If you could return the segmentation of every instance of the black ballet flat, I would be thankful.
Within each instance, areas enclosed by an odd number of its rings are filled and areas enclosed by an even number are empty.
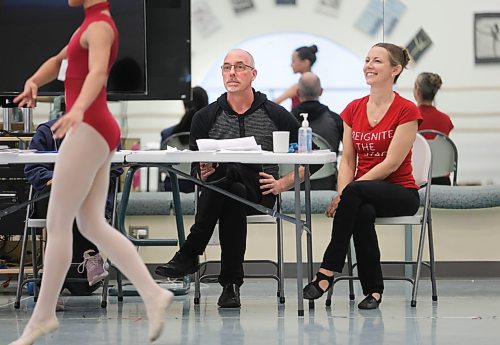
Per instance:
[[[373,309],[377,309],[379,305],[382,301],[382,295],[379,296],[381,297],[377,300],[372,294],[368,294],[358,305],[358,308],[361,309],[369,310]]]
[[[324,293],[330,289],[333,283],[334,276],[328,276],[320,272],[316,273],[316,279],[308,284],[303,288],[303,299],[314,300],[320,298]],[[324,280],[328,281],[328,287],[324,290],[320,287],[319,283]]]

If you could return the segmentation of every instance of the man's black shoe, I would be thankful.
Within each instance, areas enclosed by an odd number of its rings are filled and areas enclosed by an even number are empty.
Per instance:
[[[358,308],[361,309],[365,309],[369,310],[373,309],[377,309],[382,301],[382,295],[379,296],[381,297],[377,300],[372,294],[368,294],[358,305]]]
[[[162,276],[173,278],[180,278],[185,276],[189,274],[195,273],[198,269],[199,265],[199,260],[198,256],[191,257],[183,253],[177,252],[174,256],[169,262],[164,265],[156,266],[155,273]]]
[[[240,297],[239,286],[236,284],[230,283],[232,284],[226,284],[223,288],[223,290],[221,296],[219,297],[218,304],[221,308],[239,308],[241,305],[240,301]]]

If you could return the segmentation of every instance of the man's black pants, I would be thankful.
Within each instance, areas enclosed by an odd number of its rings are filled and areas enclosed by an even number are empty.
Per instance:
[[[221,250],[221,269],[218,281],[222,285],[233,283],[241,286],[243,282],[243,264],[246,247],[247,227],[246,216],[260,213],[254,209],[224,195],[206,188],[202,188],[201,193],[198,199],[195,221],[185,242],[180,250],[181,253],[191,256],[202,255],[213,233],[217,220],[219,224],[219,235]],[[270,208],[274,206],[276,197],[272,195],[263,196],[260,189],[259,176],[259,169],[252,166],[235,163],[221,164],[216,168],[216,172],[210,177],[209,181],[221,180],[215,184],[227,191],[252,202],[258,203]]]

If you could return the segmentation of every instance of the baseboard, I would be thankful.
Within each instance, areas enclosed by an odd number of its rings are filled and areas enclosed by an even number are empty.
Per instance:
[[[500,261],[441,261],[436,263],[436,274],[438,279],[496,279],[500,278]],[[245,273],[250,274],[275,274],[275,269],[273,265],[267,264],[245,263]],[[401,265],[384,265],[383,268],[384,275],[393,276],[404,275],[404,267]],[[292,278],[296,277],[296,265],[293,263],[284,263],[284,272],[285,278]],[[219,265],[211,264],[206,267],[205,274],[218,274],[219,270]],[[158,278],[153,272],[158,264],[146,264],[152,275]],[[429,277],[429,270],[424,267],[422,270],[422,277]],[[307,272],[307,268],[305,264],[303,266],[303,273],[305,278]],[[314,273],[319,267],[319,263],[314,263]],[[347,273],[344,267],[343,275]]]

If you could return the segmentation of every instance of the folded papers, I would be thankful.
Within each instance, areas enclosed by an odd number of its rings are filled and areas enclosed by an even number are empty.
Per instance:
[[[231,139],[222,139],[218,140],[214,139],[198,139],[196,142],[200,151],[218,151],[222,150],[239,151],[262,151],[261,146],[256,143],[255,139],[252,135],[251,137],[247,137]]]

